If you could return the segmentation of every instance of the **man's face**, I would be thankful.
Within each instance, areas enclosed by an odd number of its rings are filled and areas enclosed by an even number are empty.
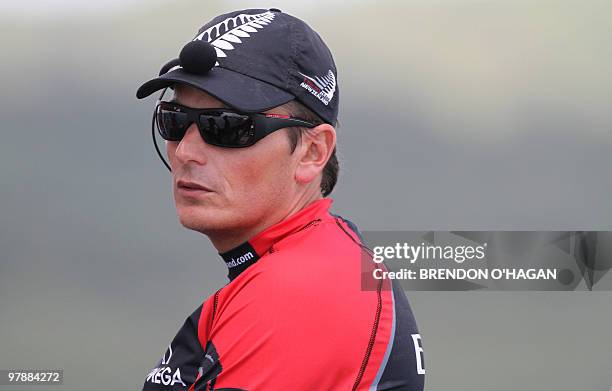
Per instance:
[[[296,164],[295,154],[290,153],[289,139],[286,130],[279,130],[267,136],[252,146],[244,148],[225,148],[207,144],[201,137],[195,124],[191,124],[181,142],[166,141],[167,152],[172,170],[174,199],[180,221],[185,227],[207,234],[225,234],[247,230],[273,218],[287,208],[296,190],[294,175]],[[223,103],[206,93],[188,86],[180,85],[175,88],[175,101],[186,106],[196,108],[215,108],[226,107]],[[279,108],[268,111],[283,114],[288,114]]]

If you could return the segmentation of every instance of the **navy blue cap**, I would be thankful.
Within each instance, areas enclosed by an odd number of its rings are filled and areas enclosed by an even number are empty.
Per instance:
[[[275,9],[248,9],[231,12],[214,18],[200,29],[194,39],[183,47],[179,56],[162,67],[159,77],[146,82],[137,90],[137,97],[141,99],[161,89],[172,86],[177,83],[186,84],[205,91],[231,107],[246,112],[261,112],[296,99],[317,114],[327,123],[336,124],[339,104],[339,92],[337,80],[337,71],[331,52],[320,36],[302,20]]]

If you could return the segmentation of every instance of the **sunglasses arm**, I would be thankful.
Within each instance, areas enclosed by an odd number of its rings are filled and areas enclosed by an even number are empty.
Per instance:
[[[257,121],[256,126],[264,129],[265,134],[268,134],[275,130],[285,128],[296,127],[300,127],[311,128],[317,125],[307,121],[296,118],[288,117],[290,118],[285,118],[274,115],[259,114],[266,118],[269,122],[267,123],[263,121]]]

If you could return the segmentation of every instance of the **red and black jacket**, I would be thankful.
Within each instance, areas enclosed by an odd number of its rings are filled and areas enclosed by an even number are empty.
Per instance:
[[[245,243],[221,255],[228,266],[230,282],[205,301],[185,322],[161,359],[145,380],[143,391],[176,390],[202,391],[207,390],[267,390],[392,390],[419,391],[423,389],[425,373],[421,340],[409,303],[403,290],[394,280],[378,280],[367,286],[364,281],[376,267],[353,224],[328,212],[332,199],[325,198],[314,202],[295,214],[263,231]]]

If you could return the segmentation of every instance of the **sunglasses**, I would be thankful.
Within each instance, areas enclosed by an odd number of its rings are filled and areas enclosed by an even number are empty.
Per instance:
[[[157,104],[155,111],[155,120],[159,133],[164,140],[171,141],[181,141],[191,124],[195,123],[203,140],[209,144],[221,147],[232,148],[241,148],[251,146],[268,135],[283,128],[292,127],[313,127],[317,125],[301,119],[279,114],[255,113],[246,113],[235,110],[223,108],[205,109],[192,108],[175,103],[162,101]]]

